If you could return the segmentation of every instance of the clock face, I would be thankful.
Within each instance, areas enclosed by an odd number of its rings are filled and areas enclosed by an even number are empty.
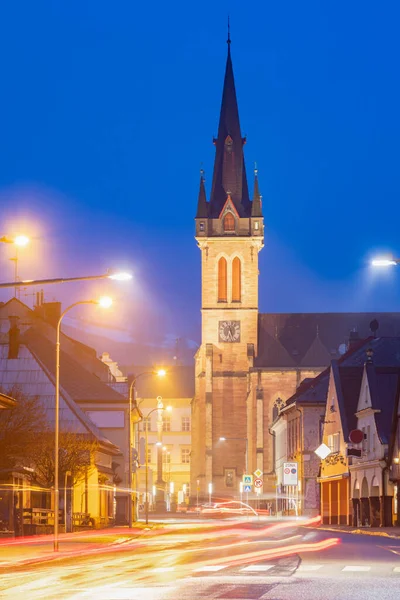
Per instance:
[[[236,320],[228,320],[224,321],[219,321],[219,342],[240,342],[240,321]]]

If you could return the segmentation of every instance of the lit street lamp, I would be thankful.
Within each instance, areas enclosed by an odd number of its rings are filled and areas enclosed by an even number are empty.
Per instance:
[[[145,492],[145,514],[146,524],[148,524],[148,514],[149,510],[148,493],[148,420],[152,413],[156,411],[161,411],[166,410],[169,412],[172,410],[172,406],[163,407],[161,402],[159,402],[157,407],[153,409],[145,416],[146,420],[145,435]],[[156,443],[157,446],[161,446],[161,440]]]
[[[135,486],[132,485],[132,480],[133,464],[132,455],[133,445],[136,444],[136,421],[132,424],[132,416],[133,400],[135,403],[135,407],[138,411],[138,406],[136,403],[136,382],[138,378],[147,375],[156,375],[163,378],[166,374],[165,369],[160,369],[157,371],[146,371],[134,376],[129,389],[129,439],[128,444],[129,448],[128,467],[129,494],[128,517],[128,524],[131,529],[133,526],[133,512],[135,516],[135,520],[137,520],[138,516],[137,512],[138,504],[136,485],[136,472],[135,475]],[[135,488],[134,511],[132,509],[133,486]],[[140,410],[138,415],[141,416]]]
[[[384,267],[395,266],[399,264],[400,264],[400,259],[396,259],[391,257],[380,257],[382,258],[377,258],[371,261],[371,265],[375,267]]]
[[[59,547],[58,534],[59,525],[58,521],[59,515],[59,406],[60,402],[59,398],[60,392],[60,380],[59,376],[60,366],[60,332],[62,319],[70,310],[76,306],[83,304],[96,304],[104,308],[109,308],[112,303],[112,299],[108,297],[102,297],[97,301],[93,300],[79,301],[66,308],[59,317],[56,328],[56,362],[55,385],[55,451],[54,474],[54,501],[55,505],[54,530],[54,552],[58,551]]]

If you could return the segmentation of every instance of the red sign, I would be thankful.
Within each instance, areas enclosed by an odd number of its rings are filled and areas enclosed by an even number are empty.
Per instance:
[[[349,435],[349,439],[352,443],[357,444],[361,443],[362,442],[364,438],[364,434],[361,430],[355,429],[356,430],[352,430]]]
[[[258,488],[261,488],[263,485],[263,480],[260,478],[256,478],[254,481],[254,486]]]

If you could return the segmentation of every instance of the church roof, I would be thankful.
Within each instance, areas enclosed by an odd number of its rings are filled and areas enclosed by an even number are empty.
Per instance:
[[[277,338],[285,350],[289,359],[283,360],[280,366],[288,368],[294,364],[300,368],[329,366],[330,359],[340,358],[345,352],[350,338],[350,331],[355,330],[361,339],[371,336],[370,324],[377,319],[379,327],[375,334],[380,337],[400,335],[400,313],[272,313],[270,314],[259,314],[258,329],[258,355],[255,361],[255,366],[261,368],[276,367],[275,362],[272,358],[272,344],[271,339]],[[365,360],[365,351],[363,356],[355,354],[351,360]],[[383,348],[381,352],[389,352]]]
[[[212,186],[209,208],[209,217],[218,218],[229,192],[238,212],[241,217],[249,217],[251,213],[251,203],[249,197],[247,180],[244,159],[243,147],[246,139],[242,138],[240,126],[239,115],[230,48],[230,41],[228,37],[228,51],[218,131],[218,135],[214,142],[216,148]]]

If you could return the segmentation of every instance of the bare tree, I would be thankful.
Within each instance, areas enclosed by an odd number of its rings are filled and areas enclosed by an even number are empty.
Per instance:
[[[48,426],[45,409],[37,396],[30,396],[23,394],[19,388],[15,386],[7,390],[0,390],[12,397],[16,400],[16,406],[12,408],[0,411],[0,469],[8,469],[20,465],[28,466],[31,462],[31,456],[37,446],[40,442],[41,437],[48,431]]]
[[[60,479],[59,484],[61,483],[66,472],[70,472],[74,483],[83,479],[88,468],[91,464],[94,454],[98,446],[97,440],[91,435],[64,431],[60,433],[59,444],[60,448],[59,453],[59,467]],[[54,486],[54,434],[49,432],[42,436],[39,444],[35,447],[31,456],[32,465],[35,470],[38,481],[47,487]]]

